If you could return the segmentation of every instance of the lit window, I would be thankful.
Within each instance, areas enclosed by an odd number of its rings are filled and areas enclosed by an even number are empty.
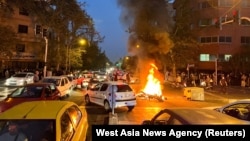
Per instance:
[[[209,54],[200,54],[200,61],[209,61]]]

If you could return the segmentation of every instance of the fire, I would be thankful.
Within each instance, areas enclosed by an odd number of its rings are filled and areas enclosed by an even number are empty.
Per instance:
[[[149,69],[149,73],[147,77],[147,81],[145,86],[143,90],[144,93],[150,95],[152,95],[161,96],[162,94],[161,84],[159,80],[154,76],[155,70],[159,70],[158,69],[154,64],[150,64],[151,66],[150,71]]]

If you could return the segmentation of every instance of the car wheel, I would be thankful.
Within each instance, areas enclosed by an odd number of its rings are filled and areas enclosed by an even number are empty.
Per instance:
[[[85,98],[85,103],[86,105],[90,105],[91,104],[90,99],[88,95],[86,95]]]
[[[134,108],[134,106],[128,106],[128,111],[132,111]]]
[[[104,108],[106,112],[110,112],[111,108],[109,102],[108,101],[104,101]]]

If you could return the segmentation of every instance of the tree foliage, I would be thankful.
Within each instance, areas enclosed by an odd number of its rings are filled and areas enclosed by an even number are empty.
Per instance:
[[[11,52],[16,43],[16,41],[17,41],[15,37],[16,37],[16,35],[12,28],[8,26],[0,25],[0,52],[3,53],[4,56],[11,56]]]
[[[8,5],[13,6],[17,6],[26,10],[30,15],[35,23],[42,25],[42,27],[47,29],[47,37],[49,42],[48,47],[48,64],[50,67],[54,67],[58,70],[60,67],[66,69],[70,69],[70,65],[75,68],[80,68],[83,60],[77,61],[80,57],[82,55],[82,51],[79,47],[78,41],[82,38],[90,40],[91,43],[95,37],[99,37],[97,42],[101,42],[104,38],[100,38],[100,34],[95,30],[93,20],[84,9],[86,4],[85,2],[81,3],[74,0],[48,0],[50,1],[39,0],[33,1],[35,0],[8,0]],[[95,58],[88,58],[94,63]],[[104,52],[103,56],[106,57]],[[103,54],[99,52],[98,54]],[[88,54],[88,50],[86,53]],[[44,43],[41,44],[44,45]]]
[[[168,65],[169,64],[171,64],[174,75],[176,73],[175,70],[182,69],[186,67],[189,63],[195,64],[198,60],[199,53],[199,49],[200,45],[194,36],[193,36],[191,28],[192,18],[192,9],[189,8],[188,4],[193,1],[189,0],[176,0],[174,4],[176,10],[175,21],[175,25],[172,33],[171,36],[172,39],[175,44],[174,46],[167,56],[166,56]]]

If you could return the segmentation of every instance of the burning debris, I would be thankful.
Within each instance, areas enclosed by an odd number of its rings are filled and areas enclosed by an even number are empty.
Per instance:
[[[144,97],[145,97],[150,100],[151,99],[157,99],[159,101],[164,101],[165,99],[165,98],[162,94],[162,89],[160,80],[156,77],[155,77],[154,73],[155,75],[155,70],[159,70],[158,69],[154,64],[149,64],[151,65],[151,69],[150,69],[147,77],[147,81],[146,84],[144,88],[139,95],[139,96]]]

